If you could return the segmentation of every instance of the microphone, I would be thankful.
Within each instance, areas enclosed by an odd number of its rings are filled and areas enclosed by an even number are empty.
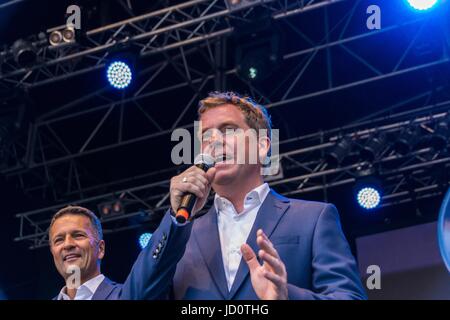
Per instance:
[[[198,198],[192,193],[187,193],[182,197],[180,205],[177,210],[175,218],[178,223],[185,223],[190,217],[193,209]],[[198,154],[194,160],[194,165],[201,169],[205,172],[209,169],[215,165],[215,159],[211,155],[207,154]]]

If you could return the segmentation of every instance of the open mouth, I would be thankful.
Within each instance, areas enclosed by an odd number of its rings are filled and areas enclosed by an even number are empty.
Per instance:
[[[63,261],[69,262],[72,261],[76,260],[82,256],[78,254],[69,254],[65,256],[64,255]]]
[[[232,163],[234,159],[233,155],[223,154],[215,157],[216,163]]]

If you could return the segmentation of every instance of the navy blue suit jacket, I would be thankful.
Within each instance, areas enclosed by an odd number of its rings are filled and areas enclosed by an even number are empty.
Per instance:
[[[165,215],[161,223],[166,228],[158,228],[154,233],[146,248],[142,250],[134,264],[130,273],[126,280],[123,284],[116,283],[106,278],[101,283],[94,294],[91,300],[133,300],[156,299],[162,299],[167,297],[171,281],[172,281],[177,263],[183,255],[186,243],[190,235],[192,225],[178,226],[173,223],[170,215]]]
[[[263,229],[273,243],[286,267],[288,278],[288,289],[289,299],[365,299],[366,295],[361,283],[354,258],[341,229],[338,212],[334,206],[330,204],[285,198],[271,190],[260,208],[247,242],[257,254],[259,248],[256,243],[256,232],[259,228]],[[223,264],[217,221],[217,214],[213,206],[208,213],[194,221],[190,237],[183,255],[177,266],[171,289],[171,298],[180,299],[258,299],[253,289],[246,262],[242,259],[231,290],[228,290]],[[171,227],[167,219],[160,224],[159,230],[167,230]]]

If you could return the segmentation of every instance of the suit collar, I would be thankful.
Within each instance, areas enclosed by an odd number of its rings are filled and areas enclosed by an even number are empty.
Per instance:
[[[92,300],[106,300],[107,298],[115,288],[115,283],[106,277],[105,277],[103,281],[100,284],[94,294],[92,298]]]
[[[270,192],[267,196],[258,213],[246,243],[252,248],[255,253],[259,252],[259,248],[256,242],[256,234],[258,229],[263,229],[267,236],[270,237],[284,214],[289,207],[289,199],[277,194],[272,188]],[[228,299],[232,299],[235,295],[248,275],[249,271],[247,264],[242,258],[233,284],[228,296]]]
[[[209,212],[199,219],[195,221],[195,228],[194,237],[210,274],[219,291],[224,299],[228,296],[228,291],[221,250],[217,219],[217,213],[213,205]]]
[[[230,292],[228,292],[227,283],[223,263],[217,220],[217,213],[213,205],[208,213],[196,221],[194,236],[203,258],[206,264],[211,277],[224,299],[232,299],[248,275],[249,271],[246,262],[241,260],[235,279]],[[256,243],[256,231],[261,228],[270,237],[281,218],[289,206],[289,199],[278,194],[271,189],[258,212],[256,219],[250,232],[247,242],[254,251],[258,252],[259,249]]]

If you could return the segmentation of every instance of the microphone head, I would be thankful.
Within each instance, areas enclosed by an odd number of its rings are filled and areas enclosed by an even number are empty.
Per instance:
[[[205,154],[199,154],[195,157],[194,161],[194,165],[204,164],[205,165],[209,168],[214,167],[216,160],[209,154],[203,153]]]

